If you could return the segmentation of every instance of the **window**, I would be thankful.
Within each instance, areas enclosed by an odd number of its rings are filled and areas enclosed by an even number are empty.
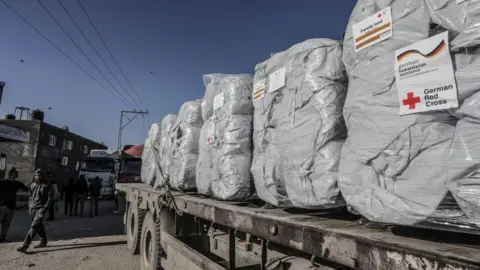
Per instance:
[[[68,141],[67,144],[67,148],[68,150],[72,150],[73,148],[73,142],[72,141]]]
[[[67,166],[68,164],[68,157],[62,157],[61,164],[63,166]]]
[[[54,146],[55,148],[56,144],[56,137],[52,135],[50,135],[49,138],[49,144],[50,146]]]
[[[84,145],[84,154],[88,154],[88,146]]]

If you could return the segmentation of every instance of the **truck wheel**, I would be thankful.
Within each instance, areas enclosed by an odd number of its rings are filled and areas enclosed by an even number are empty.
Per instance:
[[[163,253],[163,250],[160,244],[160,236],[159,227],[155,221],[152,213],[148,212],[145,217],[143,225],[141,234],[140,249],[140,260],[141,270],[152,270],[163,269],[161,266],[161,257]]]
[[[127,243],[128,249],[131,254],[135,255],[139,253],[140,243],[140,239],[143,222],[145,215],[146,211],[138,208],[136,205],[130,204],[127,211],[126,222],[126,229]]]

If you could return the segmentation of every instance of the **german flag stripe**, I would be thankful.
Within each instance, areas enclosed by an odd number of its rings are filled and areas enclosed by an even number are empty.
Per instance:
[[[419,54],[424,57],[427,58],[431,58],[439,54],[446,48],[446,44],[445,40],[442,40],[439,45],[438,45],[430,52],[426,54],[424,54],[417,50],[410,50],[406,51],[396,57],[399,62],[405,59],[407,56],[415,54]]]

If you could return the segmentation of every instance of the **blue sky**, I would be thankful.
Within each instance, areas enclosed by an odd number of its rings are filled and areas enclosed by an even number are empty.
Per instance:
[[[151,123],[160,121],[166,113],[176,113],[184,102],[202,97],[204,92],[202,75],[209,73],[253,73],[255,64],[268,58],[270,54],[284,50],[294,44],[309,38],[321,37],[341,39],[356,0],[329,1],[325,0],[222,0],[170,0],[80,0],[90,16],[118,62],[146,106],[137,100],[140,107],[149,109],[149,116],[132,122],[123,132],[123,144],[143,143]],[[45,111],[45,121],[58,126],[67,125],[71,131],[92,139],[104,142],[111,147],[116,147],[120,111],[132,108],[118,100],[84,73],[5,6],[0,3],[0,80],[5,81],[6,85],[0,110],[1,115],[13,112],[15,106],[24,106]],[[5,0],[8,4],[28,20],[54,43],[105,86],[115,91],[61,30],[36,0]],[[129,98],[80,33],[56,0],[40,0],[125,98]],[[127,90],[130,88],[86,18],[76,0],[60,0],[64,5],[114,73]],[[130,90],[130,95],[136,99],[135,93]]]

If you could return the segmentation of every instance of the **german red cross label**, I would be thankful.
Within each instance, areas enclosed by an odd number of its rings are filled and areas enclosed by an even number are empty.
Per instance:
[[[395,52],[395,75],[399,101],[399,114],[402,115],[430,111],[443,110],[458,107],[457,89],[452,62],[449,49],[448,32],[444,32],[401,49]]]

